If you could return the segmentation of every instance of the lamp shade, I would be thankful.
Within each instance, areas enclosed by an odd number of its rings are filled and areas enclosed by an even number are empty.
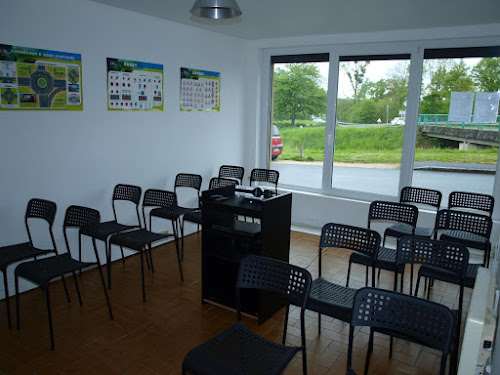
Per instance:
[[[235,0],[197,0],[190,11],[194,16],[211,19],[221,19],[237,17],[242,13],[240,9]]]

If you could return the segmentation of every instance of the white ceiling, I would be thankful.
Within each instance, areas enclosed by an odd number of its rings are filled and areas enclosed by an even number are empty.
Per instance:
[[[237,0],[243,14],[236,19],[217,21],[205,20],[192,16],[189,12],[195,0],[90,0],[96,2],[144,14],[248,40],[271,38],[367,32],[487,24],[500,22],[500,0]]]

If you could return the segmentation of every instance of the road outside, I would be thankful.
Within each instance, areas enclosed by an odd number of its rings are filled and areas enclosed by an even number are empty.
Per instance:
[[[447,205],[447,196],[452,191],[470,191],[479,193],[492,194],[495,166],[479,166],[468,172],[462,172],[463,168],[470,167],[470,165],[455,163],[441,163],[431,166],[427,164],[417,163],[413,175],[413,186],[437,189],[443,193],[443,206]],[[343,164],[334,168],[334,186],[342,189],[390,195],[398,195],[399,170],[390,165],[376,165],[364,164],[360,165],[352,164]],[[309,163],[282,161],[271,162],[271,168],[280,172],[280,185],[293,185],[310,188],[321,188],[323,166],[321,162]]]

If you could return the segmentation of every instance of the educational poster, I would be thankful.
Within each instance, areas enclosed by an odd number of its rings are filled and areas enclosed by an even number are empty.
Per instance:
[[[108,110],[154,110],[163,111],[163,65],[150,63],[126,60],[111,58],[107,58],[107,79],[108,101]]]
[[[197,69],[181,68],[181,86],[180,90],[181,98],[181,111],[220,111],[220,73]]]
[[[82,68],[81,55],[70,53],[0,44],[0,110],[83,110],[82,82],[81,77]]]

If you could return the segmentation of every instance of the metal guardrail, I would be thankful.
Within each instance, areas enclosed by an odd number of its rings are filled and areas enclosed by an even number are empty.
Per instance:
[[[500,114],[497,118],[496,123],[479,123],[473,121],[473,115],[470,122],[454,122],[448,120],[448,114],[419,114],[418,121],[418,125],[432,125],[439,126],[456,127],[476,129],[483,130],[495,130],[500,131]]]

